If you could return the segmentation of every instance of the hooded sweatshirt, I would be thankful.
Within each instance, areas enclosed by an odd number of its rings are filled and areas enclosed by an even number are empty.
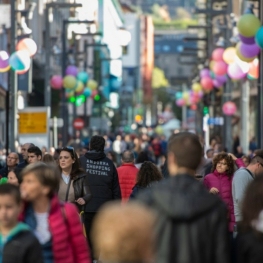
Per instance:
[[[0,232],[0,263],[43,263],[42,257],[41,246],[36,238],[31,232],[29,228],[26,224],[22,223],[18,223],[10,232],[7,236],[3,236]]]
[[[227,210],[225,204],[216,196],[210,195],[203,185],[190,175],[184,174],[180,174],[163,181],[151,188],[139,194],[137,200],[151,207],[157,211],[158,215],[156,228],[157,232],[157,257],[156,262],[161,263],[230,263],[229,254],[227,216]]]
[[[109,158],[107,158],[104,152],[89,151],[79,159],[82,167],[87,174],[87,179],[90,190],[92,195],[92,199],[85,205],[85,212],[97,212],[100,207],[106,202],[116,199],[121,199],[121,192],[118,178],[118,174],[114,164]]]

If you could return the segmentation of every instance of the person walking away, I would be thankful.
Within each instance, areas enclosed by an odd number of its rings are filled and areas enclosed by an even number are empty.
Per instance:
[[[241,168],[237,170],[234,174],[233,180],[232,183],[232,194],[234,206],[235,221],[236,221],[238,228],[239,223],[242,219],[242,215],[241,210],[242,203],[246,189],[249,183],[254,180],[255,177],[260,174],[263,173],[263,156],[258,155],[253,157],[249,165],[245,168]]]
[[[218,195],[226,204],[228,208],[229,228],[229,233],[233,233],[234,229],[235,221],[233,201],[232,194],[232,182],[234,171],[234,166],[235,162],[239,168],[244,166],[243,161],[237,158],[232,154],[228,154],[223,152],[216,155],[213,159],[212,164],[213,162],[212,170],[213,172],[204,177],[204,181],[203,182],[206,187],[211,194]]]
[[[153,184],[163,179],[161,172],[159,170],[156,165],[149,161],[145,161],[142,165],[138,173],[137,174],[136,183],[132,190],[132,192],[130,196],[130,200],[131,199],[135,198],[138,194],[140,192],[144,189],[146,189],[150,187],[152,187]]]
[[[31,147],[27,150],[28,157],[27,159],[29,164],[35,163],[41,161],[42,159],[42,152],[39,147],[35,146]]]
[[[58,194],[59,199],[66,202],[70,202],[78,206],[79,211],[84,211],[85,205],[90,201],[91,197],[91,193],[86,179],[86,175],[83,169],[81,169],[78,157],[73,147],[68,146],[61,149],[59,157],[59,169],[61,174],[60,183]]]
[[[33,143],[26,143],[22,145],[21,149],[22,159],[23,157],[23,162],[19,163],[17,167],[20,169],[22,169],[26,167],[29,163],[28,162],[28,152],[27,152],[29,148],[35,146]]]
[[[113,162],[108,158],[106,156],[104,152],[105,140],[102,136],[96,135],[91,138],[89,147],[90,149],[86,154],[79,159],[82,167],[87,174],[87,181],[91,191],[92,199],[86,204],[85,209],[85,226],[87,234],[87,238],[92,250],[92,243],[90,239],[90,234],[92,227],[93,220],[96,214],[102,205],[109,201],[116,200],[121,200],[121,192],[118,177],[117,171]]]
[[[263,263],[263,249],[262,251],[263,243],[263,174],[259,175],[254,180],[250,182],[245,192],[241,210],[242,212],[242,220],[240,223],[239,232],[237,236],[237,263]]]
[[[91,263],[89,249],[83,233],[81,224],[76,206],[70,203],[64,203],[60,202],[56,194],[59,187],[60,177],[58,170],[41,162],[28,165],[21,173],[22,178],[21,191],[21,195],[26,203],[22,212],[20,220],[28,224],[41,244],[44,263]]]
[[[225,204],[215,195],[211,195],[203,186],[199,181],[194,178],[195,171],[200,163],[203,151],[197,135],[187,132],[183,132],[175,135],[168,145],[168,168],[171,177],[138,194],[137,201],[143,203],[156,210],[158,215],[156,227],[157,235],[157,257],[156,262],[161,263],[179,262],[190,263],[230,263],[230,253],[228,233],[227,210]]]
[[[3,177],[7,177],[8,173],[16,168],[18,164],[19,158],[18,154],[14,152],[11,152],[7,157],[6,163],[6,167],[5,165],[1,170],[0,168],[0,176]]]
[[[18,218],[22,208],[22,201],[20,196],[19,187],[9,184],[0,185],[0,262],[7,263],[44,263],[41,254],[41,247],[37,239],[26,224],[18,222]]]
[[[125,202],[128,200],[131,194],[133,188],[136,182],[136,178],[138,171],[138,170],[134,164],[135,160],[133,152],[129,151],[124,151],[121,159],[122,165],[118,168],[117,169],[120,187],[121,191],[122,201]]]

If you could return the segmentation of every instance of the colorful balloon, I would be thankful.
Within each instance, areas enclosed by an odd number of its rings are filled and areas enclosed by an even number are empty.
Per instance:
[[[194,92],[198,92],[202,90],[202,85],[201,87],[200,83],[195,83],[192,85],[192,89]]]
[[[63,85],[63,80],[62,76],[58,75],[54,75],[50,80],[50,86],[54,89],[61,89]]]
[[[242,79],[246,77],[246,74],[242,69],[237,63],[232,63],[234,64],[230,64],[228,68],[228,75],[231,79],[238,80]]]
[[[213,70],[213,71],[216,75],[221,76],[226,74],[227,72],[227,68],[228,68],[227,64],[223,61],[217,61],[214,63]]]
[[[230,64],[234,62],[236,54],[236,48],[234,47],[230,47],[226,49],[225,50],[223,54],[223,60],[226,62],[224,63]]]
[[[223,49],[225,48],[216,48],[212,53],[212,60],[217,61],[222,61],[223,59],[223,54],[225,50]]]
[[[255,36],[257,32],[261,25],[259,18],[252,14],[245,14],[241,16],[237,24],[237,27],[240,34],[245,37],[251,37]]]
[[[13,70],[17,70],[19,71],[28,69],[30,67],[31,61],[29,53],[27,51],[21,50],[23,51],[17,51],[12,54],[9,59],[9,63]]]
[[[176,100],[176,105],[179,107],[185,106],[186,105],[185,100],[181,98],[181,99]]]
[[[249,77],[251,79],[258,79],[259,77],[259,60],[256,58],[254,61],[249,64],[248,78]]]
[[[255,40],[258,46],[263,49],[263,25],[257,32],[255,38]]]
[[[85,88],[83,92],[83,95],[86,97],[90,97],[92,93],[92,90],[88,88]]]
[[[255,44],[255,37],[254,36],[247,38],[249,37],[245,37],[239,34],[239,38],[241,42],[247,44],[252,45],[250,44]]]
[[[77,74],[77,78],[78,80],[84,82],[82,83],[86,83],[87,82],[89,77],[88,73],[83,71],[84,72],[80,72]]]
[[[200,78],[207,77],[211,76],[210,75],[210,70],[207,68],[205,68],[201,70],[200,73]]]
[[[202,77],[200,84],[201,82],[201,85],[205,91],[211,91],[213,88],[213,80],[209,77],[204,77],[203,79]]]
[[[246,57],[242,55],[240,48],[241,48],[241,43],[243,42],[241,42],[237,44],[236,48],[236,52],[237,56],[241,61],[248,62],[252,62],[256,57],[257,56],[251,57]]]
[[[76,66],[72,65],[71,65],[67,67],[66,70],[65,74],[68,75],[70,75],[76,77],[78,73],[78,68]]]
[[[220,88],[223,84],[219,81],[216,79],[214,79],[213,82],[213,86],[217,88]]]
[[[20,50],[27,51],[29,53],[30,57],[34,56],[36,54],[37,50],[37,46],[34,40],[30,38],[24,38],[18,42],[16,46],[16,50],[18,51]]]
[[[70,75],[66,76],[63,79],[63,87],[67,89],[74,89],[76,87],[77,83],[77,81],[75,77]]]
[[[87,87],[88,87],[92,90],[93,90],[97,89],[98,85],[97,81],[96,81],[92,79],[87,82]]]
[[[77,94],[78,95],[82,94],[84,89],[84,85],[81,81],[77,81],[77,84],[75,88],[75,91]]]
[[[241,42],[238,44],[240,53],[243,57],[248,58],[252,58],[257,56],[260,52],[260,48],[257,44],[253,44],[251,45],[245,44]]]
[[[235,104],[236,103],[234,103],[230,101],[229,101],[225,103],[224,102],[222,109],[224,114],[228,116],[230,116],[234,115],[237,110],[237,108]]]
[[[0,51],[0,72],[6,72],[10,69],[9,60],[9,56],[7,52],[5,51]]]
[[[223,75],[221,76],[216,76],[215,79],[223,85],[223,84],[227,82],[227,75]]]

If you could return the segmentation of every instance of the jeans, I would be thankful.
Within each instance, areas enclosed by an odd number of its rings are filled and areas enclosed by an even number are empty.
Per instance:
[[[85,212],[84,219],[84,223],[86,231],[87,240],[89,244],[90,248],[90,251],[92,259],[96,259],[94,257],[93,249],[93,245],[91,239],[91,233],[93,221],[96,214],[95,212]]]

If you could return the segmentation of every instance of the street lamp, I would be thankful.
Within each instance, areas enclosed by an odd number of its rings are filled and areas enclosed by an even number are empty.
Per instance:
[[[51,104],[51,88],[49,84],[51,70],[50,69],[50,58],[51,54],[50,45],[50,29],[49,16],[49,12],[50,8],[73,8],[82,7],[82,4],[70,3],[64,3],[52,2],[50,3],[46,3],[45,14],[45,50],[45,82],[45,87],[44,94],[45,106],[50,108]]]

